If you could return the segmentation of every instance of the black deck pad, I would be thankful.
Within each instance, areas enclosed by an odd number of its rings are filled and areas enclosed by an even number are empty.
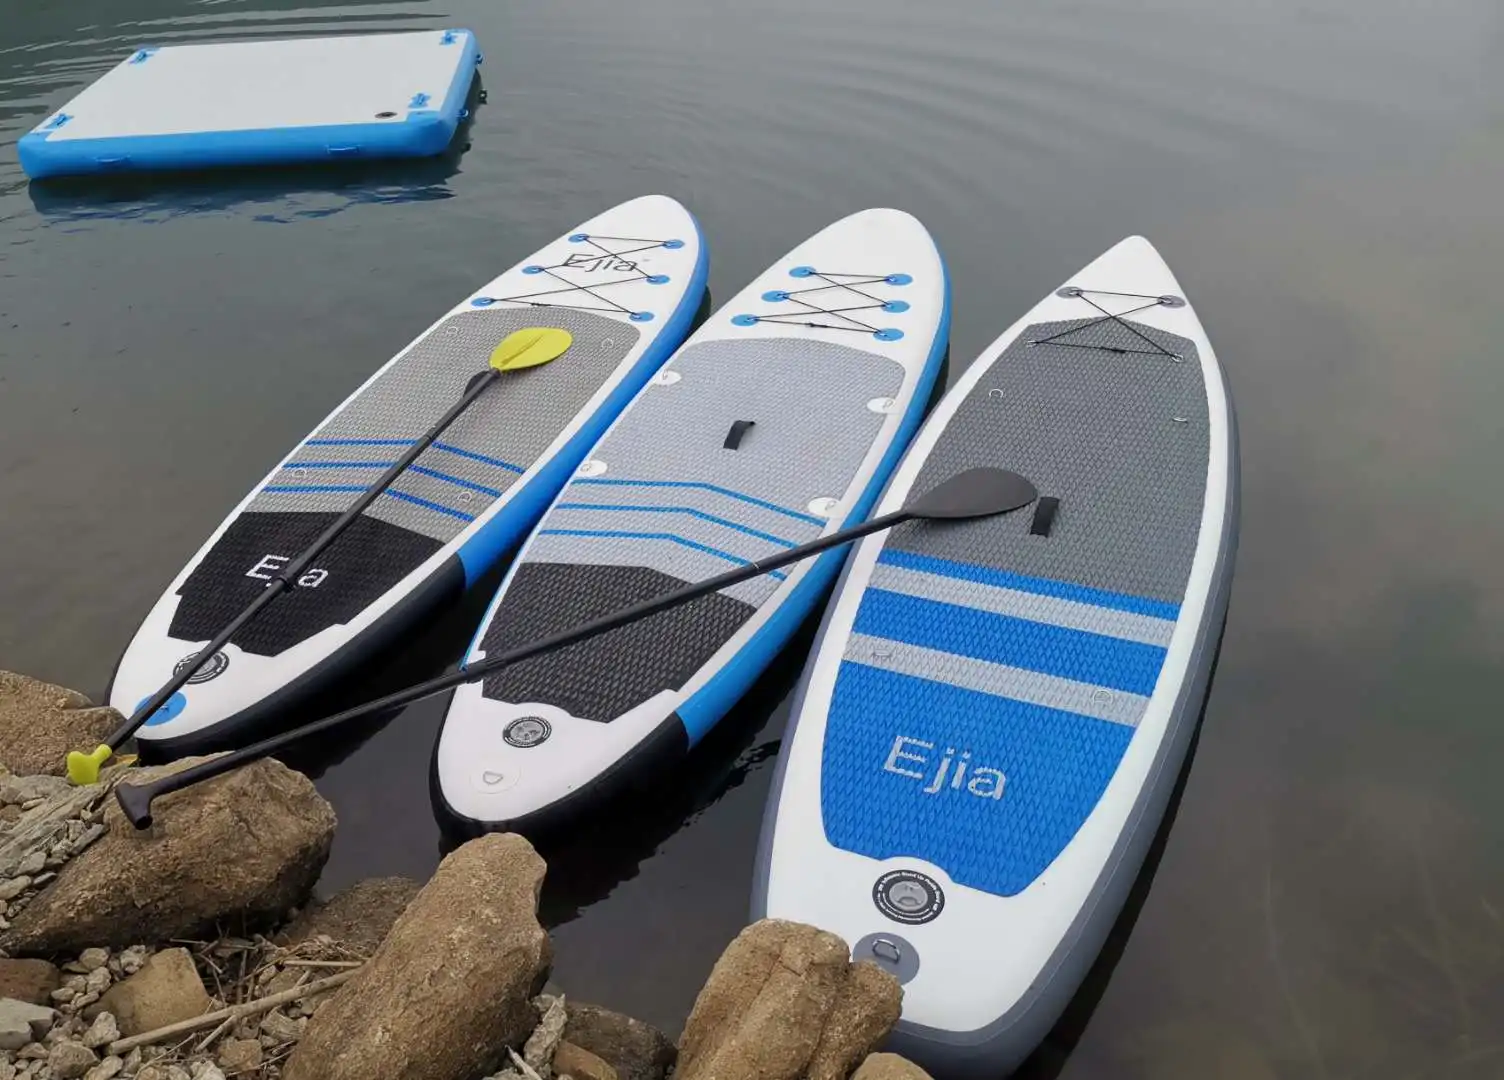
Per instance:
[[[304,583],[275,601],[230,640],[241,649],[254,655],[275,656],[328,627],[348,622],[439,549],[441,542],[366,515],[356,518],[301,578]],[[211,638],[253,601],[280,569],[310,545],[339,515],[333,512],[247,512],[238,517],[184,582],[169,634],[187,642]]]
[[[484,679],[484,697],[513,703],[546,702],[582,719],[609,722],[659,692],[680,687],[719,649],[756,610],[753,606],[718,592],[585,641],[523,662]],[[525,562],[518,568],[481,644],[487,656],[493,656],[686,586],[686,581],[643,567]]]

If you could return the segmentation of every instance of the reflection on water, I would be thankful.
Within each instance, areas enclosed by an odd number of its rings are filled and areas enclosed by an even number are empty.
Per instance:
[[[1010,320],[1123,234],[1146,232],[1168,256],[1206,322],[1233,387],[1242,427],[1245,500],[1237,582],[1219,673],[1174,824],[1094,976],[1028,1076],[1484,1080],[1504,1073],[1504,800],[1496,777],[1504,752],[1504,569],[1503,310],[1496,299],[1504,225],[1495,190],[1504,168],[1504,20],[1495,0],[1267,0],[935,2],[698,0],[321,4],[267,0],[75,0],[5,11],[0,33],[0,665],[99,692],[121,647],[160,589],[251,484],[357,382],[471,288],[574,222],[645,190],[672,193],[694,209],[711,243],[713,290],[724,297],[807,233],[863,205],[899,205],[926,220],[948,258],[955,301],[952,377]],[[28,186],[10,143],[139,43],[467,24],[480,34],[489,96],[461,147],[432,162]],[[683,768],[634,801],[545,843],[553,870],[544,899],[562,986],[675,1030],[717,953],[745,920],[756,835],[801,645]],[[428,805],[427,764],[443,701],[430,701],[304,756],[342,821],[325,888],[375,873],[430,873],[442,850]],[[344,704],[452,664],[485,604],[482,595],[334,696]]]

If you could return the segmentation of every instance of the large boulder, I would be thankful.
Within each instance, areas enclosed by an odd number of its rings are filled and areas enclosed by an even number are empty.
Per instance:
[[[306,898],[328,855],[335,827],[334,812],[305,776],[265,758],[215,779],[160,798],[154,806],[155,825],[144,831],[133,830],[113,799],[106,801],[105,835],[66,864],[53,883],[31,901],[0,940],[0,948],[14,954],[76,953],[90,945],[126,946],[133,943],[198,938],[223,928],[251,927],[277,918]],[[158,772],[141,769],[142,781]]]
[[[358,952],[369,955],[381,944],[394,923],[421,889],[421,883],[403,877],[366,879],[338,893],[329,900],[310,904],[277,939],[280,943],[292,946],[319,935],[325,935]]]
[[[850,1068],[890,1031],[898,1012],[889,1003],[900,994],[895,979],[871,965],[851,965],[847,944],[837,935],[806,925],[780,920],[764,920],[743,930],[722,955],[697,999],[681,1038],[675,1080],[800,1080],[818,1067],[823,1080],[846,1080]],[[882,979],[894,984],[882,989]]]
[[[361,972],[316,1011],[283,1072],[284,1080],[473,1080],[499,1065],[509,1046],[520,1046],[538,1020],[531,1001],[546,977],[552,955],[548,936],[537,920],[537,904],[546,866],[528,842],[516,835],[490,835],[467,843],[449,855],[397,921]]]
[[[676,1047],[663,1033],[645,1022],[594,1005],[570,1001],[566,1003],[567,1019],[562,1037],[576,1046],[589,1051],[611,1065],[620,1080],[662,1080],[676,1058]]]
[[[6,671],[0,671],[0,762],[17,774],[63,774],[66,754],[71,750],[91,750],[124,720],[119,712],[109,707],[96,707],[90,699],[79,692]]]

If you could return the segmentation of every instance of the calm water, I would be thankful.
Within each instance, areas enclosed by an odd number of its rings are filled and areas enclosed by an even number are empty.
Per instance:
[[[1029,1070],[1035,1076],[1354,1080],[1504,1077],[1504,479],[1504,307],[1497,298],[1504,251],[1504,15],[1497,0],[1078,0],[570,1],[326,4],[272,0],[0,0],[0,664],[101,694],[117,654],[165,583],[247,488],[357,382],[468,290],[568,226],[630,195],[663,190],[693,208],[713,245],[712,291],[722,298],[816,227],[865,205],[900,205],[925,219],[946,253],[954,280],[953,375],[1008,322],[1120,236],[1143,231],[1161,247],[1198,305],[1231,379],[1242,423],[1245,506],[1237,584],[1216,687],[1173,830],[1089,990]],[[15,163],[14,139],[138,43],[470,25],[486,50],[486,89],[463,152],[419,165],[93,186],[29,187]],[[743,921],[758,820],[799,655],[792,655],[662,794],[554,844],[546,903],[564,987],[677,1029],[714,957]],[[325,887],[381,873],[428,874],[440,856],[425,778],[437,711],[430,703],[310,759],[342,822]],[[471,605],[349,696],[437,671],[455,659],[480,609]]]

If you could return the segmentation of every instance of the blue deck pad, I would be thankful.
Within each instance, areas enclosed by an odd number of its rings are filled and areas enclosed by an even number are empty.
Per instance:
[[[1054,861],[1093,809],[1117,767],[1135,730],[1130,726],[990,695],[846,661],[840,667],[829,716],[822,762],[821,809],[827,840],[835,847],[877,859],[912,856],[942,868],[957,884],[1005,897],[1020,893]],[[957,788],[958,761],[966,765]]]

